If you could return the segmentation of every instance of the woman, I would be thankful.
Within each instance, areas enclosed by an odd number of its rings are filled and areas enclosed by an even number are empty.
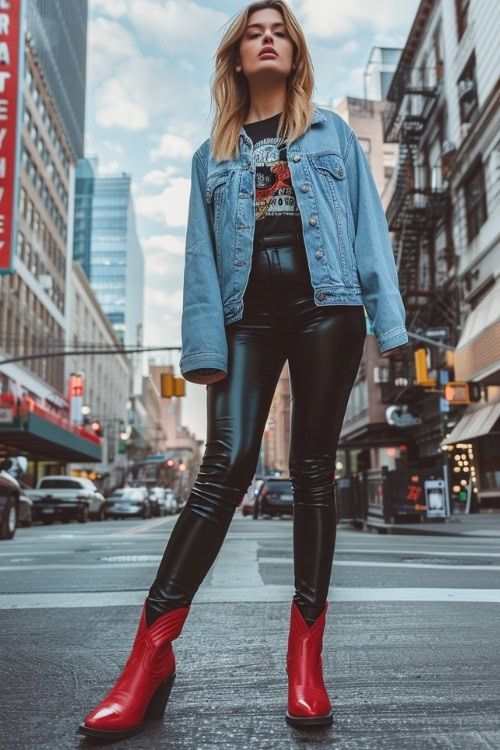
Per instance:
[[[186,380],[207,385],[207,445],[198,475],[187,502],[174,527],[144,607],[132,653],[115,687],[79,728],[87,735],[115,738],[141,731],[146,718],[161,718],[176,672],[171,642],[180,635],[194,595],[219,552],[236,508],[254,477],[263,432],[280,373],[288,361],[292,401],[289,467],[294,499],[293,533],[295,592],[292,600],[286,665],[289,683],[287,721],[297,727],[332,723],[332,708],[323,682],[321,655],[336,530],[334,475],[337,444],[347,402],[359,365],[366,333],[364,304],[384,356],[407,342],[403,307],[384,213],[368,164],[354,132],[337,114],[312,105],[313,74],[304,36],[293,14],[282,0],[252,3],[233,21],[218,49],[212,90],[217,110],[210,138],[194,153],[185,260],[181,371]]]

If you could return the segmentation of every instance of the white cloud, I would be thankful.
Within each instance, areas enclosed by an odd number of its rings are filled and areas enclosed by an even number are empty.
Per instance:
[[[101,17],[89,20],[88,33],[88,78],[95,85],[109,78],[110,71],[115,71],[118,66],[125,61],[139,57],[141,53],[133,37],[119,22]]]
[[[147,185],[152,185],[158,187],[164,186],[170,179],[172,177],[180,173],[178,167],[168,166],[163,170],[155,169],[145,174],[143,178],[143,183]]]
[[[343,37],[347,35],[354,35],[361,30],[370,29],[381,32],[387,32],[394,28],[407,25],[409,19],[413,17],[418,6],[419,0],[381,0],[374,4],[372,0],[334,0],[288,0],[292,9],[296,14],[301,24],[305,34],[322,39]]]
[[[115,175],[121,171],[119,161],[110,161],[99,165],[99,176]]]
[[[158,148],[152,149],[150,153],[150,159],[154,160],[162,157],[170,159],[175,158],[187,159],[192,157],[194,149],[191,143],[183,137],[175,135],[171,133],[166,133],[161,136]]]
[[[187,221],[190,187],[190,179],[186,178],[177,177],[170,180],[170,184],[159,194],[151,196],[142,196],[137,199],[136,206],[136,210],[138,214],[150,219],[161,221],[168,227],[183,227],[187,226]]]
[[[127,11],[127,4],[128,0],[90,0],[90,12],[100,12],[112,17],[122,17]]]
[[[228,19],[227,14],[189,1],[164,0],[160,2],[156,0],[129,0],[129,11],[131,23],[138,29],[139,33],[155,41],[159,48],[171,54],[183,51],[191,53],[194,49],[199,54],[212,54],[218,43],[221,28]]]
[[[144,129],[148,124],[148,114],[139,104],[132,101],[120,79],[114,78],[105,82],[96,92],[96,122],[106,128],[120,127],[126,130],[136,131]]]
[[[128,60],[118,65],[114,75],[98,87],[95,94],[96,119],[99,124],[108,128],[116,127],[134,131],[145,129],[150,123],[151,118],[168,111],[175,112],[176,116],[182,116],[182,112],[190,112],[205,96],[204,90],[197,87],[193,82],[184,80],[181,76],[176,75],[176,68],[164,58],[147,57]]]
[[[147,258],[157,257],[162,254],[166,253],[177,256],[184,256],[185,248],[185,240],[183,236],[168,234],[162,235],[155,235],[141,240],[141,246],[145,249],[152,252],[147,253]]]

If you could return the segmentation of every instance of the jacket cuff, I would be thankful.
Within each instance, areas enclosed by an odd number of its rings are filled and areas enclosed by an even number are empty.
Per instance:
[[[408,335],[406,329],[403,327],[399,327],[389,331],[381,337],[377,337],[380,351],[382,353],[389,350],[408,343]]]
[[[194,354],[192,355],[187,355],[185,359],[181,359],[179,366],[181,371],[182,377],[187,381],[200,384],[207,384],[223,378],[227,373],[227,364],[226,360],[223,356],[215,354]],[[205,375],[195,374],[189,375],[190,371],[199,369],[200,368],[213,368],[219,370],[220,374]]]

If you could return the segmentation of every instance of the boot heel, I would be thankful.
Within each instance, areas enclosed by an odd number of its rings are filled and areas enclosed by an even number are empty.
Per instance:
[[[148,705],[144,718],[150,720],[157,720],[162,718],[164,714],[166,706],[173,684],[176,675],[175,673],[164,682],[159,685],[152,697]]]

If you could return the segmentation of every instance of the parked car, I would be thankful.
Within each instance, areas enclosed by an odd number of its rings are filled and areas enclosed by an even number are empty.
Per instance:
[[[33,500],[26,495],[21,486],[21,492],[19,500],[19,509],[18,526],[26,527],[30,527],[32,523],[33,517]]]
[[[0,540],[9,540],[14,537],[18,523],[19,513],[20,491],[19,484],[15,478],[8,474],[8,470],[12,463],[8,458],[0,462]]]
[[[174,491],[170,488],[165,488],[165,500],[164,498],[165,505],[165,510],[167,515],[171,515],[176,514],[178,510],[178,506]]]
[[[106,507],[105,511],[108,518],[123,518],[137,516],[144,518],[152,518],[152,511],[147,488],[145,487],[131,487],[128,488],[116,490],[110,495],[106,501]]]
[[[67,476],[50,475],[40,478],[34,490],[25,490],[24,492],[33,502],[33,508],[34,516],[41,519],[44,524],[50,524],[59,519],[64,523],[74,519],[84,524],[90,518],[98,520],[105,520],[105,499],[90,479],[84,478]]]
[[[257,516],[257,505],[256,501],[261,487],[265,479],[256,479],[250,486],[243,498],[241,505],[241,511],[243,516],[252,515],[255,519]]]
[[[162,516],[166,515],[165,508],[165,488],[161,487],[152,487],[149,491],[149,498],[151,505],[152,511],[152,515],[157,516]]]
[[[293,515],[293,498],[291,480],[281,477],[270,477],[264,479],[259,491],[256,501],[255,518],[262,516],[272,516]]]

